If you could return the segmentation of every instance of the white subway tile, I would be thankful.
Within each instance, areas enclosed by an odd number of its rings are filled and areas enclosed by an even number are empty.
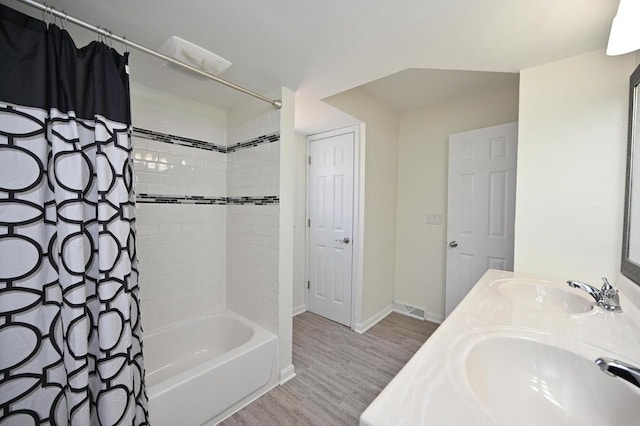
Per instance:
[[[229,307],[277,333],[278,309],[278,206],[211,206],[138,204],[138,251],[140,255],[141,285],[145,315],[145,329],[152,330],[174,321],[214,312]],[[172,195],[237,196],[256,196],[277,195],[279,184],[279,143],[270,143],[226,154],[135,138],[134,147],[137,192]],[[203,122],[189,123],[164,124],[168,133],[200,139],[192,134],[224,135],[213,143],[232,145],[278,131],[279,111],[273,111],[221,132],[203,131]],[[161,115],[148,122],[157,124],[170,119]]]

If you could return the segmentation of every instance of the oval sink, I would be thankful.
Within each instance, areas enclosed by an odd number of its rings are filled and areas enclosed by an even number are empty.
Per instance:
[[[573,313],[582,313],[591,311],[594,305],[593,301],[571,291],[557,288],[541,282],[520,280],[506,280],[498,283],[498,291],[504,297],[515,303],[539,310],[550,312]]]
[[[473,345],[466,357],[466,376],[473,391],[492,417],[502,425],[598,425],[637,426],[640,418],[640,392],[620,379],[605,375],[593,361],[563,349],[523,338],[511,337],[495,337],[482,340]]]

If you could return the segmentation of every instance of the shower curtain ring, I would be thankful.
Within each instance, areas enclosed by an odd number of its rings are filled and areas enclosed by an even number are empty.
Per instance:
[[[50,18],[50,23],[54,25],[56,24],[56,17],[54,14],[54,9],[55,9],[53,5],[50,5],[48,9],[49,10]]]
[[[44,7],[46,8],[42,11],[43,15],[43,22],[47,25],[52,24],[53,22],[52,6],[44,2]]]

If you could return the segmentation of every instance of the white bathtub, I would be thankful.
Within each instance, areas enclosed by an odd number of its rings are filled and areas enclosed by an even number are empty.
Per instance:
[[[153,426],[162,426],[216,424],[276,385],[278,380],[278,343],[277,336],[233,312],[227,311],[219,314],[170,326],[144,336],[144,349],[147,391],[149,399],[150,421]]]

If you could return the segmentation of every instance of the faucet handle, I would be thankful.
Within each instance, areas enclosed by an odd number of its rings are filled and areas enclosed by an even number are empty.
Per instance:
[[[617,312],[623,312],[620,306],[618,290],[611,285],[606,277],[602,277],[603,285],[601,290],[602,298],[602,304],[605,309],[610,311]]]

